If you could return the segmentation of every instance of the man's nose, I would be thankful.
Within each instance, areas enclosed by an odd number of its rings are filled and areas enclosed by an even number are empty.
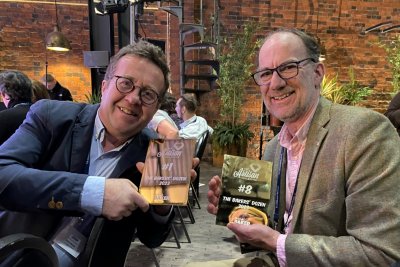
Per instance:
[[[140,94],[141,89],[140,88],[135,86],[133,90],[125,95],[125,99],[131,103],[135,104],[136,103],[141,103]]]
[[[278,90],[283,87],[286,86],[286,80],[285,80],[282,78],[280,76],[277,71],[274,71],[272,75],[272,77],[270,83],[269,88],[273,90]]]

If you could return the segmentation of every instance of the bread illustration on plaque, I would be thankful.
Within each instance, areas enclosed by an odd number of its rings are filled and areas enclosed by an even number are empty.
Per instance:
[[[252,224],[260,224],[267,225],[268,223],[268,219],[266,214],[258,209],[253,207],[247,206],[236,206],[231,212],[229,216],[229,222],[232,223],[232,222],[236,223],[249,225]]]

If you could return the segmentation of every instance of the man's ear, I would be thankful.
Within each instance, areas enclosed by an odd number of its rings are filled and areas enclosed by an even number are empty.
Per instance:
[[[103,80],[101,86],[101,94],[103,95],[108,86],[109,83],[107,82],[109,81]]]
[[[320,88],[323,78],[325,74],[325,65],[320,62],[318,62],[316,67],[315,70],[315,86],[316,88]]]

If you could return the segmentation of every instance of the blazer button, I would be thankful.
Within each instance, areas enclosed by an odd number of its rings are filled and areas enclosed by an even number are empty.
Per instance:
[[[58,209],[62,209],[63,207],[63,203],[61,201],[57,201],[59,202],[56,202],[55,207]]]
[[[56,201],[55,203],[54,198],[52,198],[52,200],[48,202],[48,206],[50,209],[54,209],[56,206]]]

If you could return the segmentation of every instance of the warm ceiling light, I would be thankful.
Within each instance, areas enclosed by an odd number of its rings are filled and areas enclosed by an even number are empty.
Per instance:
[[[55,0],[56,18],[56,26],[54,27],[54,31],[50,33],[46,36],[46,48],[50,50],[56,51],[60,51],[62,52],[72,50],[69,40],[64,36],[60,30],[58,22],[57,2]]]
[[[320,48],[320,52],[319,61],[321,61],[321,62],[325,60],[326,60],[326,56],[327,52],[326,49],[319,36],[315,36],[317,43]]]
[[[68,39],[60,32],[58,26],[54,26],[54,31],[48,34],[46,38],[46,48],[50,50],[63,52],[68,51],[72,49]]]

